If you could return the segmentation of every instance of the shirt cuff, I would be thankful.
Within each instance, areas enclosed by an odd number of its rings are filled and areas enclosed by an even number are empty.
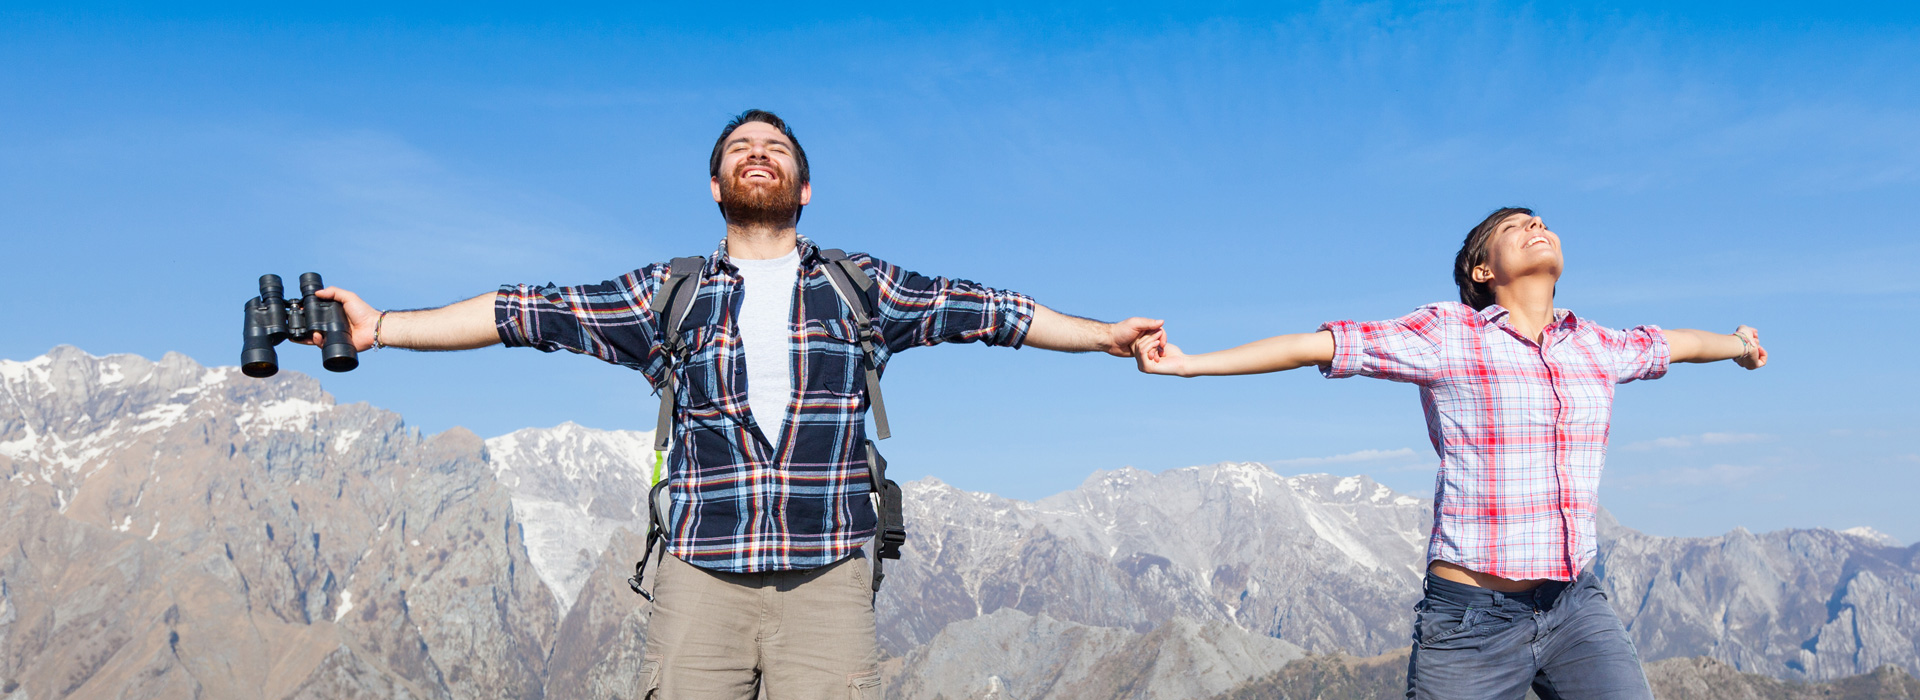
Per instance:
[[[1666,334],[1663,329],[1655,325],[1650,325],[1643,327],[1648,331],[1653,344],[1649,351],[1655,355],[1647,370],[1641,378],[1649,380],[1658,379],[1664,376],[1670,367],[1671,359],[1671,349]]]
[[[1035,313],[1036,303],[1031,297],[1015,292],[1000,291],[996,293],[996,299],[993,310],[994,320],[997,330],[989,336],[986,344],[1017,349],[1022,347],[1031,326]]]
[[[496,295],[494,307],[494,315],[497,333],[502,344],[508,347],[526,347],[535,345],[535,339],[530,331],[535,326],[526,301],[537,293],[530,285],[509,285],[501,286]]]
[[[1360,351],[1365,339],[1359,324],[1353,321],[1336,321],[1322,324],[1318,330],[1329,331],[1334,335],[1335,351],[1332,362],[1318,366],[1324,377],[1332,379],[1352,377],[1360,374],[1362,368]]]

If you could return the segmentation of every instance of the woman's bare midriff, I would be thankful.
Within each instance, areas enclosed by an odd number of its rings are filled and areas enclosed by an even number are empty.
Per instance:
[[[1429,572],[1438,577],[1446,580],[1505,593],[1516,593],[1528,591],[1548,582],[1548,579],[1513,580],[1479,572],[1443,560],[1435,560],[1429,564]]]

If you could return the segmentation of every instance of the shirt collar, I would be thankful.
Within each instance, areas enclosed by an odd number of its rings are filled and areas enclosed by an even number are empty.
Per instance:
[[[1476,321],[1483,327],[1496,327],[1502,325],[1510,314],[1508,310],[1498,304],[1491,304],[1475,314]],[[1554,321],[1548,324],[1544,330],[1551,331],[1566,328],[1571,328],[1578,324],[1579,319],[1571,310],[1557,307],[1554,310]]]
[[[738,268],[731,261],[727,251],[727,242],[723,236],[714,253],[709,259],[707,273],[711,275],[721,272],[732,273],[738,272]],[[805,235],[796,234],[796,249],[803,264],[813,261],[818,257],[818,247]]]

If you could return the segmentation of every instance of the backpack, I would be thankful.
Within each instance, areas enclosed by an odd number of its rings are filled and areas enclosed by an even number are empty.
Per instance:
[[[669,364],[663,385],[655,434],[655,460],[648,499],[650,515],[644,551],[629,582],[630,588],[651,602],[655,599],[642,585],[643,574],[657,544],[664,538],[670,499],[664,465],[676,402],[676,371],[688,351],[677,332],[691,308],[707,261],[703,256],[673,258],[669,276],[653,296],[651,308],[658,318],[669,319],[662,332]],[[891,437],[880,387],[876,346],[884,341],[873,325],[872,279],[840,249],[819,250],[832,288],[850,310],[859,331],[865,366],[865,387],[878,440]],[[886,477],[886,461],[870,438],[863,443],[877,518],[871,587],[876,596],[884,577],[884,559],[900,559],[900,547],[905,541],[902,492],[897,483]]]

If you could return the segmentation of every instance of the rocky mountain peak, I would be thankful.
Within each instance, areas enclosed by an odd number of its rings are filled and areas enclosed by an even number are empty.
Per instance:
[[[526,558],[505,492],[493,481],[479,439],[463,429],[423,437],[392,414],[362,405],[338,406],[313,379],[290,371],[264,381],[244,377],[232,368],[206,368],[177,353],[155,361],[129,355],[98,357],[64,346],[31,361],[0,363],[0,475],[6,478],[0,495],[0,574],[13,618],[0,626],[8,654],[0,660],[0,675],[30,696],[217,697],[524,695],[540,687],[557,610]]]

